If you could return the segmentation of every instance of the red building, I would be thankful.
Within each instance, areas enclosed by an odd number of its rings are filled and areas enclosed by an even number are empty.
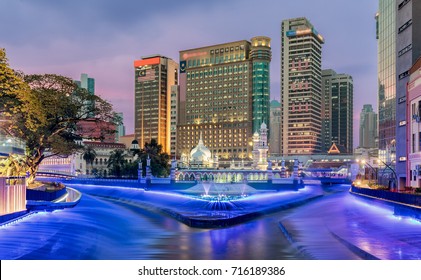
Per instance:
[[[116,133],[117,133],[115,125],[111,123],[103,121],[95,121],[91,121],[87,120],[78,122],[77,127],[78,132],[82,137],[85,140],[99,141],[101,142],[114,143],[116,138]]]

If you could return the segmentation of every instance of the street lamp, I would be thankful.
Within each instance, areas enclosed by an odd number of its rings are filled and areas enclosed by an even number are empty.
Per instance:
[[[377,180],[378,180],[378,169],[375,168],[364,159],[361,160],[357,159],[355,160],[359,163],[360,161],[363,166],[367,166],[373,171],[370,173],[374,174],[374,179]],[[364,175],[366,178],[366,173],[364,168]],[[371,175],[369,181],[373,178],[373,175]]]
[[[385,167],[382,171],[382,178],[384,173],[384,172],[386,169],[390,169],[392,171],[394,182],[397,182],[397,175],[394,169],[391,165],[391,164],[395,162],[393,160],[392,162],[388,164],[380,159],[379,158],[377,159],[378,163],[382,163]]]

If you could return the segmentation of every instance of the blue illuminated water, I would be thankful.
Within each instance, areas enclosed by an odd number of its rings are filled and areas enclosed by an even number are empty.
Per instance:
[[[191,228],[157,211],[150,205],[159,205],[159,199],[165,197],[169,207],[178,207],[183,211],[206,204],[175,194],[147,192],[125,188],[105,188],[89,186],[78,186],[83,195],[81,201],[75,208],[30,215],[17,223],[0,227],[0,259],[354,259],[369,258],[392,259],[421,259],[421,222],[410,218],[394,216],[393,206],[381,202],[377,203],[349,194],[347,186],[340,186],[322,190],[316,186],[309,186],[301,192],[279,193],[279,197],[267,195],[255,200],[251,197],[235,203],[241,207],[251,206],[262,209],[275,200],[293,201],[299,195],[321,192],[325,195],[293,208],[266,215],[242,224],[220,229],[203,229]],[[204,208],[198,212],[212,210]]]

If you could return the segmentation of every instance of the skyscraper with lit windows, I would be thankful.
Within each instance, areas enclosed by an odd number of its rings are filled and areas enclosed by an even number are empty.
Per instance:
[[[332,145],[334,143],[343,147],[345,152],[348,154],[353,154],[353,80],[351,76],[346,74],[337,74],[333,69],[322,70],[322,91],[323,95],[322,114],[322,152],[327,153]]]
[[[376,36],[378,44],[378,131],[379,135],[378,138],[379,158],[385,162],[392,162],[395,158],[396,112],[396,4],[396,0],[379,0],[379,9],[376,15]]]
[[[282,155],[308,155],[322,153],[322,138],[321,134],[322,126],[321,112],[322,108],[321,69],[321,62],[322,46],[324,39],[306,18],[295,18],[282,21],[281,34],[281,94],[282,116],[282,128],[281,151]]]
[[[135,75],[135,139],[139,141],[139,145],[142,149],[146,142],[150,143],[152,139],[157,140],[158,144],[161,144],[164,152],[170,153],[170,147],[171,141],[170,134],[171,118],[170,120],[171,104],[171,86],[177,85],[178,79],[178,64],[171,59],[160,55],[154,55],[141,58],[143,59],[134,61]]]
[[[252,145],[251,141],[254,130],[259,128],[262,122],[269,123],[269,65],[271,58],[270,38],[262,36],[251,38],[251,42],[245,40],[187,50],[180,51],[180,108],[183,108],[182,117],[177,126],[177,156],[189,155],[191,149],[198,144],[200,136],[213,155],[223,159],[244,159],[251,158]]]

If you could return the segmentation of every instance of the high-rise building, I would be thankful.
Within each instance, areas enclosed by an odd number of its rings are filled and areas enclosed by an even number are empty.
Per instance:
[[[410,69],[410,75],[407,88],[407,110],[408,112],[406,121],[407,137],[409,146],[407,152],[406,182],[406,186],[410,186],[414,188],[421,188],[421,125],[420,127],[421,119],[421,55]]]
[[[406,119],[406,97],[407,85],[409,81],[410,69],[417,59],[421,54],[421,1],[411,0],[394,1],[394,7],[396,14],[396,24],[394,27],[396,31],[396,48],[394,54],[396,58],[396,70],[395,74],[396,80],[396,172],[398,179],[398,187],[401,188],[405,187],[406,181],[407,153],[406,128],[404,122]]]
[[[327,153],[332,145],[334,143],[343,147],[345,152],[349,154],[353,154],[353,81],[351,76],[346,74],[338,74],[330,68],[326,70],[322,70],[322,127],[322,152]]]
[[[374,112],[371,104],[365,104],[360,114],[360,118],[359,139],[359,147],[368,149],[377,147],[377,141],[376,143],[377,135],[377,113]]]
[[[281,150],[280,141],[282,136],[281,133],[281,103],[276,100],[272,100],[270,104],[270,124],[269,129],[270,133],[269,138],[269,152],[271,156],[280,156],[281,154]]]
[[[78,81],[76,80],[75,82],[79,87],[87,90],[91,95],[95,95],[95,80],[94,78],[90,78],[87,73],[82,73],[81,76],[80,81]],[[85,110],[92,111],[92,109],[89,109],[95,106],[95,103],[93,102],[86,102],[85,106],[87,109]],[[95,117],[93,113],[94,112],[89,112],[89,117]]]
[[[171,106],[171,86],[178,84],[178,64],[171,59],[160,55],[153,55],[141,58],[143,59],[134,61],[135,75],[135,139],[139,141],[139,145],[142,149],[146,142],[150,143],[152,139],[157,140],[158,144],[161,144],[164,152],[170,153],[170,128],[171,122],[170,118]]]
[[[396,52],[396,26],[395,21],[396,11],[395,0],[379,0],[379,10],[376,16],[376,37],[378,41],[378,135],[379,158],[385,162],[391,162],[395,157],[396,114]]]
[[[271,57],[270,38],[259,36],[251,39],[251,43],[245,40],[187,50],[180,51],[180,95],[179,99],[181,115],[177,127],[177,156],[189,155],[191,149],[198,143],[201,133],[203,142],[210,150],[213,155],[225,159],[240,159],[251,158],[252,147],[251,142],[254,129],[258,130],[262,122],[269,123],[269,64]]]
[[[120,112],[116,113],[119,118],[120,118],[121,122],[117,127],[116,140],[115,142],[119,142],[120,137],[124,136],[125,134],[125,130],[124,121],[123,112]]]
[[[180,98],[179,90],[179,86],[178,85],[175,85],[171,86],[171,108],[170,117],[171,121],[170,128],[170,138],[171,136],[170,145],[170,154],[172,158],[176,156],[177,138],[177,125],[181,116],[180,107],[181,106],[179,98]]]
[[[250,59],[252,60],[252,108],[253,132],[259,131],[262,123],[269,125],[270,119],[270,73],[271,49],[270,45],[271,39],[263,36],[259,36],[251,39]],[[270,131],[268,133],[270,136]]]
[[[321,133],[322,127],[321,112],[322,100],[321,77],[321,58],[323,38],[306,18],[296,18],[282,21],[281,36],[282,45],[281,50],[281,93],[282,115],[282,130],[281,153],[284,155],[305,155],[321,153],[322,149]]]
[[[83,88],[87,89],[91,94],[95,94],[95,79],[88,77],[88,75],[84,73],[81,74],[80,86]]]

